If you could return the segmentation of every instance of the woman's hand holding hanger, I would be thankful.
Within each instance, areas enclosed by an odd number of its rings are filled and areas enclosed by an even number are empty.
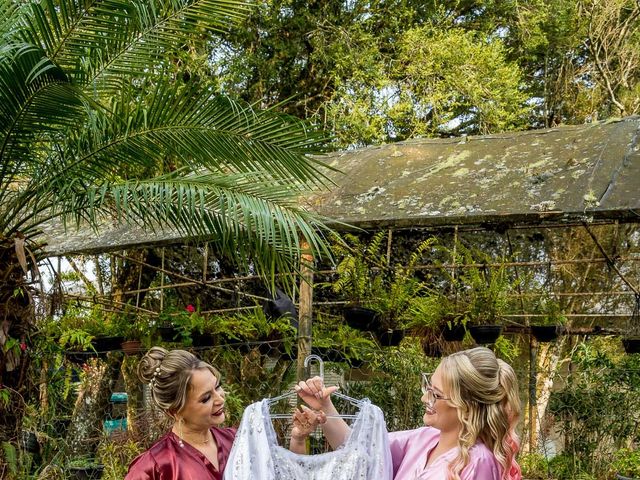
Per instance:
[[[339,386],[324,387],[323,380],[320,376],[316,376],[300,382],[295,387],[295,389],[301,399],[310,407],[315,410],[323,411],[329,414],[335,413],[335,409],[332,403],[330,396],[333,393],[338,390]]]
[[[317,376],[300,382],[294,387],[299,396],[319,416],[313,421],[318,422],[313,428],[317,425],[321,425],[325,436],[328,442],[334,449],[343,444],[349,434],[350,428],[339,415],[330,398],[332,393],[336,392],[340,388],[337,386],[325,387],[321,377]]]

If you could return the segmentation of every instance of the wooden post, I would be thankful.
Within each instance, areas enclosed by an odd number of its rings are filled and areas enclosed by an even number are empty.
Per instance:
[[[529,363],[530,367],[529,376],[529,406],[528,410],[529,418],[529,453],[536,453],[536,445],[537,411],[537,355],[538,347],[536,339],[530,334],[530,354]]]
[[[164,275],[165,263],[165,247],[162,247],[161,252],[161,266],[162,270],[161,274],[160,283],[161,288],[160,291],[160,312],[162,312],[164,308],[164,291],[165,279]]]
[[[300,291],[298,315],[299,313],[298,342],[297,375],[298,382],[306,379],[306,372],[304,366],[304,359],[311,353],[312,333],[313,272],[312,268],[313,262],[313,257],[310,253],[309,244],[306,242],[302,242],[301,247],[302,253],[300,271],[301,272],[299,289]]]

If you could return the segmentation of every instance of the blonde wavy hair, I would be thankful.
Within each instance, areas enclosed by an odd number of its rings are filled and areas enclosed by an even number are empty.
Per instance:
[[[491,350],[483,347],[479,347],[455,353],[443,359],[440,365],[444,384],[448,389],[451,404],[456,407],[461,426],[459,437],[459,453],[449,466],[449,480],[460,480],[459,474],[470,461],[469,449],[479,440],[492,451],[502,468],[502,480],[509,480],[512,466],[518,469],[515,458],[519,449],[519,442],[515,429],[521,413],[521,406],[517,378],[513,369],[509,364],[497,358]]]
[[[152,347],[142,358],[138,365],[137,375],[143,383],[149,384],[152,398],[158,408],[172,418],[184,408],[193,371],[201,369],[209,370],[217,379],[221,379],[219,371],[209,364],[201,360],[188,351],[178,349],[169,351],[161,347]]]

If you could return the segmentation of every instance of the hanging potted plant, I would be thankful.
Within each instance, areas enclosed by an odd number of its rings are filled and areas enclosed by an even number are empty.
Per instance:
[[[631,354],[635,354],[640,353],[640,295],[636,295],[634,307],[632,314],[627,323],[627,327],[622,339],[622,343],[626,353]]]
[[[269,318],[261,307],[257,306],[253,309],[236,315],[239,323],[245,325],[247,332],[245,339],[256,346],[262,354],[274,357],[284,356],[289,358],[293,357],[293,348],[296,342],[297,334],[297,330],[292,323],[292,318],[289,314],[275,318]]]
[[[535,310],[538,316],[534,317],[530,323],[530,327],[531,335],[539,342],[550,342],[556,340],[567,320],[558,302],[550,298],[546,295],[542,295]]]
[[[333,251],[337,257],[341,258],[336,268],[337,279],[330,285],[333,292],[340,295],[348,302],[343,311],[345,322],[354,328],[361,330],[368,330],[375,327],[376,318],[379,312],[371,307],[373,291],[376,287],[376,282],[380,282],[379,277],[380,273],[375,271],[374,264],[384,269],[384,258],[381,254],[382,246],[385,236],[385,232],[378,232],[367,245],[356,236],[351,234],[345,234],[345,241],[334,241]]]
[[[117,332],[125,339],[121,344],[121,348],[125,355],[135,355],[141,352],[143,349],[142,341],[145,337],[149,328],[149,324],[146,318],[130,313],[122,313],[116,317],[115,324],[117,327]]]
[[[435,238],[429,238],[419,244],[413,252],[405,265],[397,264],[390,272],[387,263],[382,274],[375,277],[372,282],[371,298],[368,305],[378,312],[377,324],[374,330],[381,346],[397,346],[404,337],[407,326],[411,324],[416,316],[416,302],[420,302],[420,295],[426,290],[423,282],[415,276],[415,266],[422,258],[424,251],[432,246],[435,242]]]
[[[319,315],[312,325],[312,352],[320,356],[323,360],[328,361],[348,363],[352,367],[359,367],[374,352],[380,350],[370,333],[354,329],[340,322],[339,318],[326,315]]]
[[[504,316],[509,306],[509,293],[513,290],[513,285],[507,274],[504,262],[496,269],[491,269],[487,266],[474,266],[477,262],[475,256],[484,257],[481,253],[472,256],[468,250],[463,249],[464,255],[471,266],[465,268],[461,274],[460,279],[465,288],[463,295],[468,305],[468,320],[470,324],[469,332],[477,344],[494,344],[502,332]],[[486,264],[490,259],[484,258]]]

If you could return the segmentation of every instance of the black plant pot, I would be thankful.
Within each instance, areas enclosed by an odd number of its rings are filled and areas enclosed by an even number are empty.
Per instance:
[[[640,479],[639,479],[635,477],[630,477],[624,476],[620,474],[616,474],[616,479],[619,480],[640,480]]]
[[[211,346],[215,345],[215,339],[213,335],[209,334],[204,334],[192,333],[191,337],[192,339],[192,345],[195,347],[202,347]]]
[[[531,335],[539,342],[550,342],[556,340],[558,336],[558,327],[554,325],[540,326],[542,325],[533,325],[530,327],[531,331]]]
[[[476,325],[469,328],[470,333],[476,343],[481,345],[488,344],[493,344],[498,339],[502,332],[502,326],[496,325]]]
[[[634,338],[628,337],[630,338],[623,338],[622,343],[626,353],[631,354],[635,354],[640,353],[640,337],[632,337]]]
[[[453,342],[454,341],[462,341],[466,333],[466,329],[464,325],[460,324],[455,324],[450,329],[449,325],[444,325],[441,331],[443,337],[445,341]]]
[[[97,480],[101,478],[104,466],[100,465],[94,465],[96,466],[78,467],[67,467],[67,471],[69,474],[69,478],[73,480]]]
[[[94,348],[98,353],[102,352],[115,351],[121,349],[121,344],[124,340],[124,337],[120,336],[109,336],[105,337],[98,337],[91,341]]]
[[[171,326],[161,326],[157,328],[158,335],[159,334],[162,341],[167,342],[174,342],[180,338],[180,332],[175,327]]]
[[[398,346],[402,340],[405,336],[405,330],[401,329],[389,329],[377,333],[377,337],[378,341],[381,346],[386,347]]]
[[[352,306],[343,308],[343,315],[346,323],[353,328],[364,331],[368,330],[372,330],[376,322],[377,312],[374,310],[362,307]]]
[[[23,431],[21,435],[21,442],[24,450],[30,453],[39,453],[40,449],[40,445],[39,444],[36,436],[34,432]]]

